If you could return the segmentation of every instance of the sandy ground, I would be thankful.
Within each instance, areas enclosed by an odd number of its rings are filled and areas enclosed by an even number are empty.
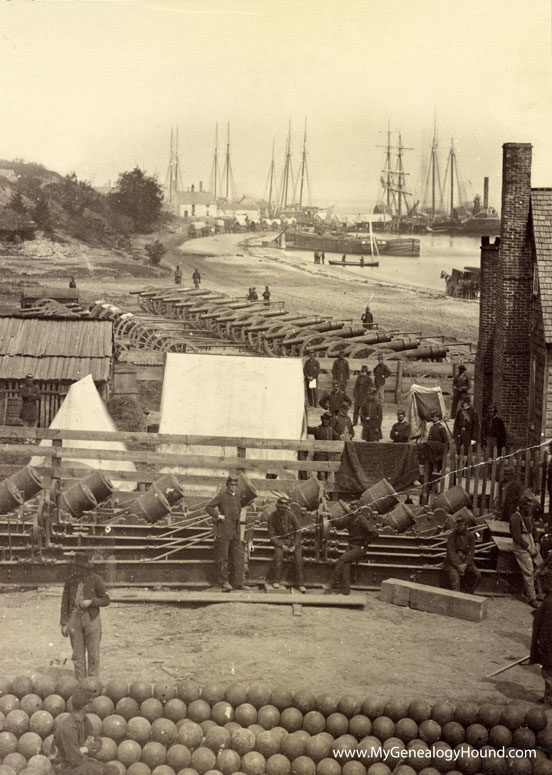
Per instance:
[[[489,618],[479,624],[397,607],[380,602],[375,594],[368,594],[365,611],[303,607],[301,616],[294,616],[291,607],[229,603],[192,608],[166,605],[113,604],[103,611],[102,676],[144,677],[160,681],[173,677],[192,677],[200,682],[263,681],[272,686],[302,687],[341,694],[375,695],[382,698],[413,698],[491,701],[499,704],[511,701],[536,702],[543,686],[536,667],[517,667],[490,681],[482,677],[529,652],[531,617],[529,606],[519,601],[499,598],[489,600]],[[59,589],[7,593],[1,596],[0,619],[2,646],[0,653],[0,677],[70,669],[70,646],[58,633]]]
[[[293,616],[291,608],[267,605],[255,606],[231,602],[194,608],[160,605],[114,604],[104,612],[103,677],[120,675],[166,680],[168,675],[226,682],[262,680],[271,685],[304,686],[318,692],[373,694],[383,697],[473,699],[500,703],[513,700],[536,701],[543,685],[536,669],[517,667],[489,682],[481,677],[528,652],[531,622],[530,609],[518,600],[490,599],[488,619],[477,624],[382,604],[375,595],[368,595],[365,611],[303,607],[301,616]],[[272,298],[285,300],[287,308],[358,319],[373,289],[371,283],[332,276],[327,267],[297,268],[276,251],[240,245],[249,235],[231,235],[186,243],[179,248],[181,236],[174,232],[147,236],[162,239],[170,248],[161,268],[152,271],[145,264],[113,254],[71,246],[59,255],[0,256],[4,279],[0,302],[3,311],[17,305],[21,280],[33,279],[65,287],[70,273],[75,275],[85,303],[103,297],[130,310],[134,304],[128,290],[150,284],[164,286],[172,281],[172,267],[180,263],[186,283],[196,265],[203,275],[203,285],[237,294],[254,284],[259,292],[266,283],[271,286]],[[70,651],[57,626],[60,590],[4,593],[0,599],[0,675],[70,670]],[[379,285],[373,306],[376,319],[383,327],[473,341],[477,336],[478,305],[450,299],[438,293]]]

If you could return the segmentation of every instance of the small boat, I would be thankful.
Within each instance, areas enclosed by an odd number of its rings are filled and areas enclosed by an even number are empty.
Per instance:
[[[330,265],[347,267],[345,266],[368,267],[379,267],[379,261],[374,262],[346,261],[346,262],[334,260],[329,260],[328,262]]]

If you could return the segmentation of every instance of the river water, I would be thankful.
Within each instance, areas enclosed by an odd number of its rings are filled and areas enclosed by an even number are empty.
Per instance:
[[[379,267],[336,267],[328,265],[328,259],[341,260],[341,255],[326,253],[326,271],[341,277],[345,271],[351,276],[357,275],[365,279],[371,279],[395,285],[407,285],[445,293],[445,281],[440,276],[443,269],[449,274],[453,268],[463,270],[465,266],[480,267],[480,237],[450,236],[439,234],[415,235],[420,240],[421,246],[419,258],[387,256],[379,256]],[[313,264],[313,251],[293,251],[285,251],[286,261],[304,264]],[[358,260],[359,256],[351,256],[351,260]]]

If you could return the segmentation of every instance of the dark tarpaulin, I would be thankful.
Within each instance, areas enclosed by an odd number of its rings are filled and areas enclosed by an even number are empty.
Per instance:
[[[339,491],[357,496],[385,477],[396,490],[402,490],[407,488],[419,478],[419,472],[416,445],[387,442],[382,443],[346,442],[341,459],[341,465],[336,475],[336,485]]]

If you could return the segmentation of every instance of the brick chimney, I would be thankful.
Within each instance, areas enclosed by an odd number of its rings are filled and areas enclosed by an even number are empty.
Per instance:
[[[479,333],[477,351],[475,361],[474,386],[474,404],[476,412],[479,418],[483,418],[487,409],[493,402],[493,378],[496,314],[497,291],[500,237],[491,243],[488,236],[482,236],[481,241],[481,264],[479,307]]]
[[[529,214],[530,206],[532,145],[525,143],[505,143],[503,147],[502,219],[496,287],[492,398],[505,422],[509,444],[523,446],[528,440],[528,422],[530,370],[530,351],[529,347],[530,313],[532,295],[532,266],[529,236]]]

